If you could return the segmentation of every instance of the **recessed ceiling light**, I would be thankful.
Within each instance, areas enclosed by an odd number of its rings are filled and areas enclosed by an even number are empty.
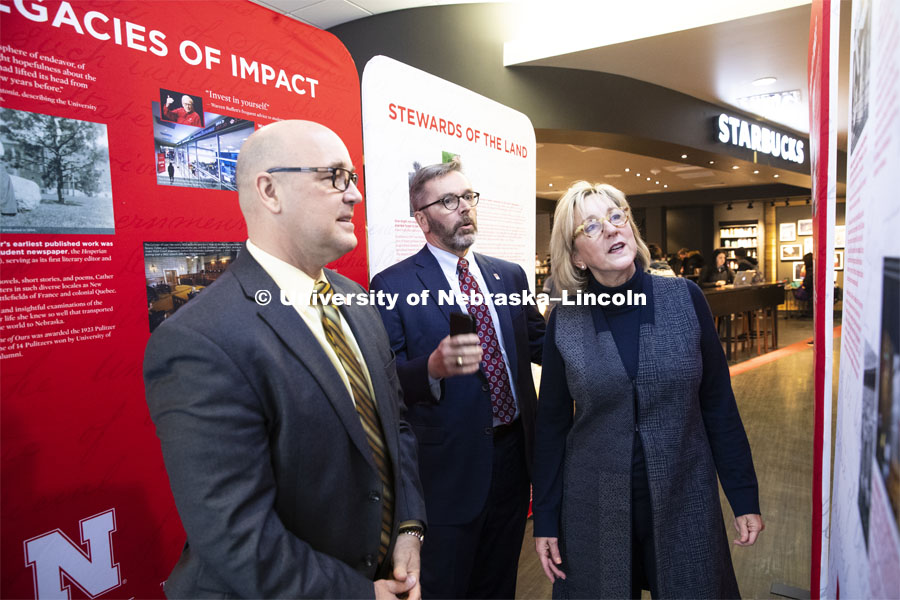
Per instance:
[[[625,168],[624,171],[627,172],[625,173],[630,172],[630,168]]]
[[[710,160],[709,163],[710,165],[714,164],[715,161]]]
[[[682,159],[686,159],[688,155],[686,154],[682,154],[681,157]]]
[[[760,172],[757,170],[755,170],[754,169],[753,174],[757,174]]]
[[[551,183],[548,184],[549,187],[553,187],[553,184]]]
[[[777,174],[774,174],[774,178],[779,178],[779,174],[775,173]]]
[[[660,182],[659,181],[655,181],[655,184],[658,185],[659,185]]]
[[[739,166],[738,165],[734,165],[733,164],[732,169],[735,170],[739,169]]]
[[[647,177],[646,180],[649,181],[652,179],[649,177]]]
[[[666,188],[669,186],[666,184],[664,184],[663,187]]]
[[[640,177],[640,173],[636,173],[636,176],[639,177]]]
[[[753,86],[766,86],[774,84],[778,80],[774,77],[764,77],[754,80],[752,83]]]

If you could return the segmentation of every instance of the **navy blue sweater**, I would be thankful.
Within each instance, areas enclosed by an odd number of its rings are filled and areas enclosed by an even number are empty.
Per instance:
[[[719,478],[735,515],[759,514],[758,485],[750,454],[750,447],[739,415],[731,386],[729,370],[708,304],[700,288],[689,280],[688,286],[701,331],[701,351],[703,371],[699,393],[702,413]],[[574,402],[567,386],[564,361],[555,343],[556,315],[555,310],[550,317],[545,337],[537,422],[537,442],[534,460],[534,536],[558,538],[558,525],[562,487],[562,469],[565,447],[565,440],[572,423]],[[591,307],[595,330],[611,332],[627,374],[633,381],[637,376],[640,323],[654,323],[653,286],[648,284],[650,276],[637,267],[634,277],[621,286],[609,289],[590,277],[587,291],[595,294],[606,293],[644,292],[648,298],[645,306]],[[633,460],[633,487],[643,488],[647,485],[640,437],[636,435]]]

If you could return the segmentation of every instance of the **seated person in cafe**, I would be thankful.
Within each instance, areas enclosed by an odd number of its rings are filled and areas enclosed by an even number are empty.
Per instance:
[[[737,266],[736,271],[754,270],[758,270],[758,264],[754,258],[748,256],[747,248],[735,248],[734,250],[735,258],[737,262]]]
[[[726,255],[725,251],[720,250],[715,253],[714,259],[716,264],[706,266],[701,274],[700,281],[700,285],[705,288],[718,287],[733,283],[734,275],[730,268],[725,264],[726,260]]]

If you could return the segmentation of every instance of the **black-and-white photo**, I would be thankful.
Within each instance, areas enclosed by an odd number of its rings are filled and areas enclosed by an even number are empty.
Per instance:
[[[865,126],[868,116],[868,109],[871,32],[871,13],[872,9],[870,0],[857,0],[853,5],[853,9],[856,14],[853,20],[852,45],[852,53],[853,57],[851,85],[852,91],[851,108],[850,145],[853,149]]]
[[[0,108],[0,224],[0,233],[115,234],[107,134],[106,126],[102,124],[4,108]]]
[[[875,456],[879,472],[884,482],[890,504],[890,511],[893,516],[895,526],[900,531],[900,309],[900,257],[884,257],[882,297],[877,410],[877,420]]]

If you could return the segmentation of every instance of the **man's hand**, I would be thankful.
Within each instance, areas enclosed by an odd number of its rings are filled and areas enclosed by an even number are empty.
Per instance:
[[[395,544],[392,560],[393,568],[392,576],[395,582],[407,586],[408,600],[421,600],[420,573],[420,555],[422,542],[416,537],[412,535],[400,534]]]
[[[171,96],[167,96],[166,103],[166,107],[170,106],[174,101],[174,100]]]
[[[480,338],[475,334],[461,334],[463,335],[449,336],[445,337],[431,354],[428,360],[428,373],[432,378],[441,379],[454,376],[471,374],[479,371],[482,354]]]
[[[558,547],[558,538],[554,537],[535,537],[535,549],[537,553],[544,571],[551,583],[558,577],[562,579],[566,579],[566,574],[557,567],[562,562]]]
[[[717,287],[721,287],[726,285],[726,282],[723,280],[718,280],[714,283]]]
[[[415,583],[405,582],[399,582],[388,579],[375,580],[374,585],[376,600],[396,600],[408,592],[410,593],[410,598],[412,598],[412,592],[409,590],[419,590],[418,581],[416,578],[411,578]],[[420,592],[417,598],[420,598]]]
[[[740,536],[739,539],[734,539],[734,544],[740,546],[750,546],[754,544],[758,536],[765,528],[762,518],[759,514],[745,514],[734,519],[734,525]]]

